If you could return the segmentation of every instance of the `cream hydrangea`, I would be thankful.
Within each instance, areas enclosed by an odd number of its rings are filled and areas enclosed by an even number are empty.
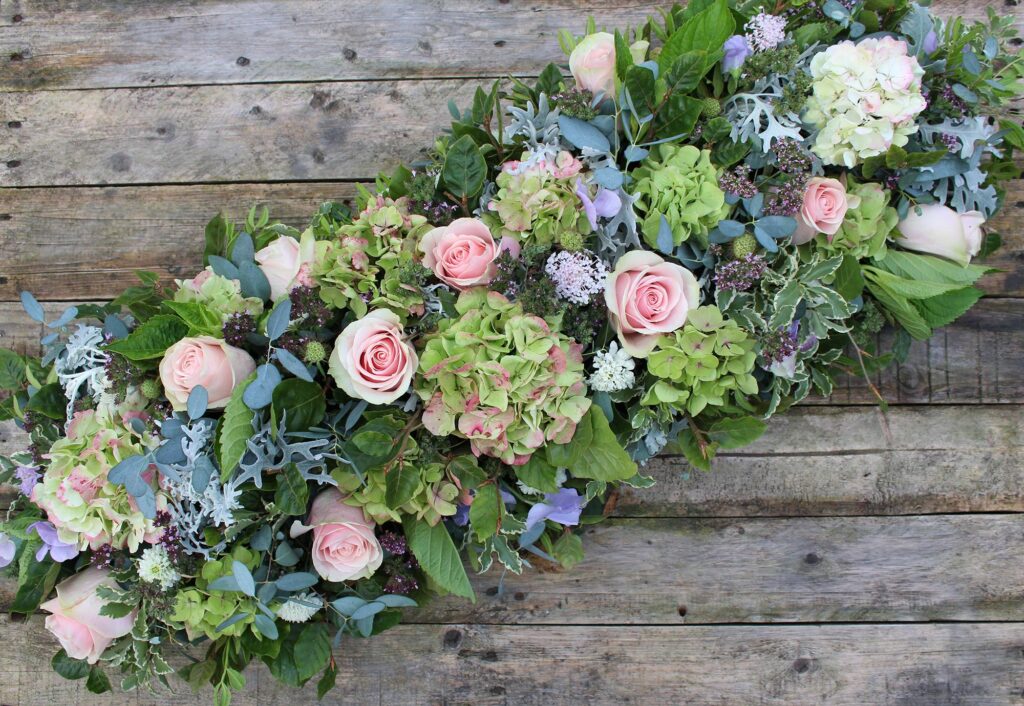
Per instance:
[[[865,39],[856,44],[849,41],[841,42],[816,55],[811,62],[810,68],[813,79],[812,94],[807,101],[804,119],[819,130],[812,149],[826,164],[841,165],[851,168],[868,157],[883,154],[893,145],[903,146],[918,128],[914,118],[927,106],[921,91],[921,80],[924,73],[916,58],[908,55],[906,42],[888,37]]]

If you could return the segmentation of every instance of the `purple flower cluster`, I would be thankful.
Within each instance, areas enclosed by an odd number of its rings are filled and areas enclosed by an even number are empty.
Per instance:
[[[803,204],[804,194],[806,187],[806,180],[801,177],[795,177],[779,185],[776,192],[770,195],[764,207],[764,215],[795,216],[800,210]]]
[[[807,172],[811,166],[811,159],[798,142],[789,137],[776,142],[773,150],[779,169],[787,173],[796,174]]]
[[[959,139],[956,135],[948,133],[942,133],[939,137],[940,141],[950,153],[959,151],[960,147],[960,143]]]
[[[389,531],[383,531],[378,538],[380,546],[386,551],[395,555],[404,555],[408,550],[405,538],[397,533]]]
[[[246,343],[247,335],[255,330],[255,320],[253,316],[247,313],[236,313],[231,315],[229,319],[222,325],[222,334],[227,344],[236,347],[241,347]]]
[[[291,313],[291,319],[301,321],[303,328],[321,328],[327,325],[330,318],[330,311],[320,297],[317,288],[312,286],[295,286],[288,295],[292,306]]]
[[[767,268],[767,264],[763,256],[751,253],[741,258],[721,263],[716,268],[714,278],[717,289],[724,290],[748,291],[760,280]]]
[[[750,167],[746,165],[738,165],[731,171],[723,173],[719,180],[719,185],[723,192],[732,194],[741,198],[748,199],[755,197],[758,192],[757,187],[749,177]]]
[[[793,327],[783,327],[767,333],[761,337],[761,351],[763,356],[773,363],[780,363],[798,351],[798,331]]]
[[[164,530],[155,544],[163,548],[172,562],[177,563],[181,557],[182,550],[178,528],[175,524],[170,513],[166,511],[161,511],[156,514],[154,524]]]

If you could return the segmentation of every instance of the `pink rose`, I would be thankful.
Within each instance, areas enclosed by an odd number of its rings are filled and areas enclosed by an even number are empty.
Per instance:
[[[685,323],[689,310],[700,305],[700,287],[692,273],[680,265],[667,262],[653,252],[638,250],[626,253],[617,262],[614,270],[609,274],[605,289],[605,299],[612,321],[623,347],[632,357],[645,358],[653,348],[661,334],[677,330]]]
[[[471,218],[459,218],[447,226],[436,228],[424,234],[418,246],[423,253],[423,266],[432,269],[440,280],[460,290],[489,283],[496,273],[495,260],[501,252],[486,224]]]
[[[309,271],[315,255],[315,240],[311,233],[303,233],[301,241],[289,236],[281,236],[255,254],[255,259],[270,284],[272,300],[288,294],[294,287],[301,285],[310,286],[312,282]]]
[[[227,404],[236,385],[250,375],[257,366],[250,355],[243,350],[227,345],[224,341],[209,336],[185,337],[173,345],[166,352],[158,367],[165,394],[175,410],[182,410],[186,408],[189,394],[194,387],[201,385],[208,391],[208,408],[222,408]]]
[[[952,260],[966,266],[979,251],[982,245],[983,235],[981,228],[985,221],[984,215],[977,211],[969,211],[962,214],[946,206],[938,204],[927,204],[910,208],[906,218],[897,225],[901,236],[897,238],[897,243],[906,249],[935,255]]]
[[[839,181],[833,178],[813,177],[808,182],[804,193],[803,204],[797,218],[797,227],[792,237],[792,242],[798,246],[812,240],[817,233],[833,235],[839,230],[849,207],[845,186]]]
[[[374,532],[374,523],[366,518],[362,509],[344,504],[345,497],[338,489],[330,488],[319,493],[313,502],[306,524],[296,521],[292,524],[290,535],[294,538],[312,530],[313,540],[311,553],[313,566],[319,575],[328,581],[337,582],[366,578],[372,575],[382,563],[383,554]]]
[[[364,317],[348,325],[337,338],[329,362],[329,370],[340,388],[350,396],[375,404],[385,404],[395,401],[408,390],[414,372],[418,364],[418,359],[415,349],[405,338],[398,316],[388,309],[371,311]]]
[[[614,36],[606,32],[599,32],[586,36],[574,49],[569,56],[569,67],[577,86],[595,93],[601,92],[610,96],[614,93],[616,61]]]
[[[102,585],[116,589],[116,584],[107,570],[90,567],[67,579],[56,587],[57,597],[41,604],[41,608],[51,613],[45,620],[45,627],[55,635],[69,656],[75,659],[84,659],[94,665],[113,640],[127,634],[131,631],[136,615],[136,610],[121,618],[113,618],[100,615],[100,609],[107,603],[97,595],[97,588]]]

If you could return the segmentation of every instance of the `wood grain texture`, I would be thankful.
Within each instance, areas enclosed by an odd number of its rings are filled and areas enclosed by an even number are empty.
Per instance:
[[[511,74],[537,74],[548,62],[565,62],[555,37],[560,28],[583,33],[587,16],[593,14],[601,26],[622,27],[643,21],[654,9],[652,3],[609,0],[545,0],[541,3],[464,0],[392,0],[383,12],[378,0],[346,0],[341,13],[338,4],[321,0],[219,0],[212,2],[163,1],[67,2],[56,0],[12,0],[0,6],[0,90],[135,87],[168,85],[353,80],[393,77],[501,76]],[[999,8],[1003,3],[941,0],[932,4],[937,14],[981,19],[987,6]]]
[[[646,627],[521,627],[469,625],[401,626],[372,640],[349,640],[336,653],[339,687],[322,703],[350,706],[381,704],[389,706],[551,706],[647,704],[813,706],[944,706],[1019,706],[1023,703],[1021,665],[1024,631],[1020,624],[967,623],[934,625]],[[91,696],[80,681],[65,681],[50,670],[48,660],[55,647],[38,620],[15,625],[0,617],[0,638],[7,648],[0,653],[0,702],[31,706],[102,706],[211,703],[209,690],[193,696],[179,681],[175,693]],[[264,667],[255,665],[246,671],[247,689],[232,702],[239,706],[288,703],[297,706],[317,703],[313,685],[299,692],[278,685]]]
[[[0,189],[0,300],[15,300],[21,290],[27,289],[43,300],[109,299],[134,282],[134,269],[157,270],[167,279],[189,275],[199,266],[204,225],[215,213],[223,211],[240,222],[251,205],[270,206],[272,215],[295,227],[306,223],[317,206],[325,200],[348,200],[356,194],[354,183],[311,182],[284,184],[221,184],[185,186],[44,188]],[[985,276],[980,284],[989,296],[1024,296],[1024,181],[1009,182],[1005,207],[989,226],[1002,235],[1005,245],[984,263],[1001,271]],[[89,243],[91,257],[83,260],[83,243]]]
[[[946,620],[1024,620],[1024,567],[1018,559],[1024,548],[1024,515],[1011,514],[931,515],[932,516],[774,519],[618,519],[582,530],[586,559],[569,572],[542,566],[517,576],[494,571],[471,577],[478,599],[473,605],[458,597],[440,598],[407,615],[405,623],[471,622],[485,624],[697,624],[919,621]],[[16,584],[8,578],[0,581],[0,605],[10,605]]]
[[[664,456],[653,460],[645,470],[658,481],[653,488],[641,490],[622,487],[615,513],[618,517],[767,517],[856,515],[904,515],[916,513],[997,512],[1024,511],[1024,434],[1024,406],[895,406],[886,414],[873,407],[803,407],[773,418],[765,435],[749,447],[717,456],[710,473],[692,470],[681,457]],[[6,455],[25,448],[28,437],[10,422],[0,423],[0,454]],[[0,507],[5,507],[17,491],[8,486],[0,487]]]

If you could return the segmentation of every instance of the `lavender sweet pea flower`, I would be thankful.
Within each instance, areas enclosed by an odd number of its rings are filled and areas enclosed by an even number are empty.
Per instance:
[[[926,54],[929,55],[933,54],[938,48],[938,40],[937,33],[932,29],[925,37],[923,41],[923,49]]]
[[[16,548],[14,542],[6,534],[0,533],[0,568],[8,566],[13,560]]]
[[[745,59],[753,53],[744,35],[734,35],[725,41],[723,46],[724,56],[722,61],[723,65],[723,71],[727,73],[739,68],[743,65]]]
[[[29,466],[19,466],[15,472],[15,476],[19,479],[20,483],[19,491],[26,497],[30,496],[34,487],[38,482],[40,475],[38,467]]]
[[[580,199],[585,213],[592,228],[597,230],[597,217],[609,218],[618,214],[622,205],[620,197],[614,192],[603,188],[599,189],[595,198],[591,200],[585,186],[578,180],[576,184],[576,193]]]
[[[28,526],[27,533],[35,530],[43,541],[44,545],[40,547],[35,556],[37,561],[42,561],[48,552],[52,559],[58,563],[75,558],[79,552],[76,545],[63,542],[59,538],[57,530],[52,523],[45,521],[38,521]]]
[[[544,501],[533,506],[529,511],[526,523],[527,530],[538,523],[549,519],[563,525],[577,525],[581,511],[586,504],[585,499],[579,495],[576,490],[569,488],[563,488],[554,493],[546,493]]]

